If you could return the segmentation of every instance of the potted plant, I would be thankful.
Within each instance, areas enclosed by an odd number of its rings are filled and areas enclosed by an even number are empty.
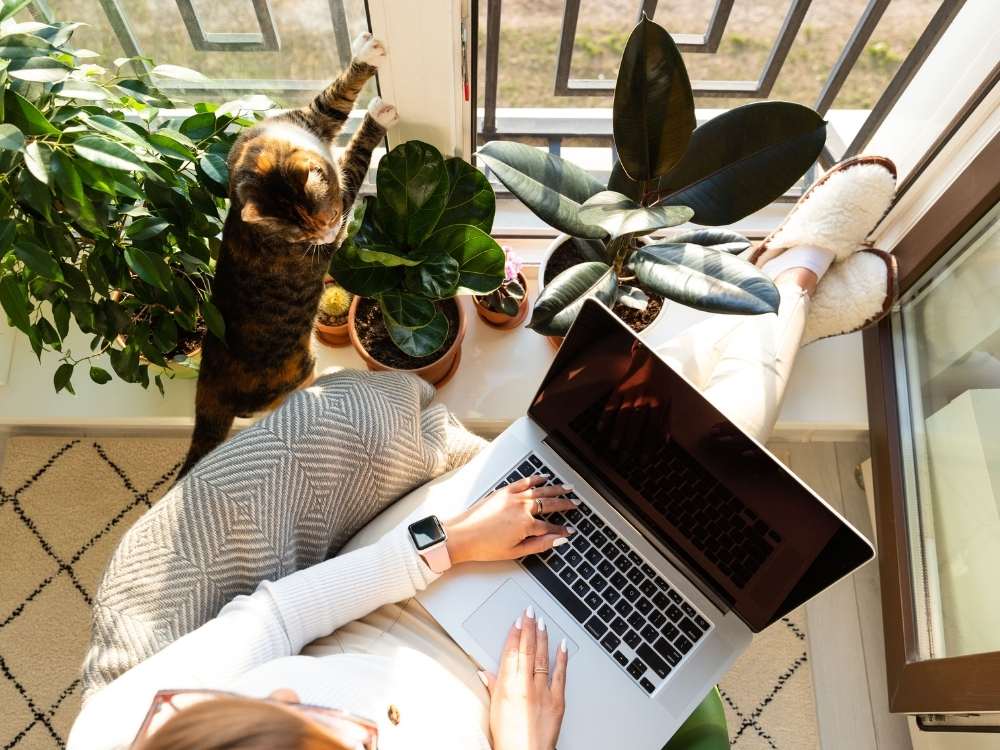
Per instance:
[[[380,161],[376,178],[377,193],[355,204],[344,243],[331,259],[331,274],[345,289],[357,295],[349,310],[348,331],[354,345],[370,369],[400,369],[413,371],[433,383],[442,384],[458,367],[466,315],[456,296],[490,293],[503,282],[505,256],[500,246],[489,236],[495,211],[495,197],[485,175],[458,157],[445,160],[435,147],[415,140],[395,147]]]
[[[734,108],[696,128],[693,93],[681,55],[668,32],[644,16],[629,37],[622,58],[614,95],[613,126],[616,161],[607,186],[567,160],[515,142],[490,142],[477,153],[503,184],[537,215],[561,233],[549,249],[539,275],[540,292],[528,327],[546,335],[564,336],[587,296],[594,295],[612,307],[637,330],[649,324],[664,298],[711,312],[757,314],[777,310],[778,296],[772,283],[750,264],[734,256],[750,244],[736,233],[716,229],[674,230],[666,237],[650,241],[649,234],[690,221],[711,227],[731,223],[763,207],[785,192],[816,161],[825,141],[825,121],[810,108],[788,102],[760,102]]]
[[[477,295],[473,297],[476,310],[481,319],[491,326],[501,329],[510,329],[518,327],[526,316],[528,311],[527,283],[522,272],[523,262],[511,251],[504,246],[506,258],[504,280],[496,290],[485,295]]]
[[[0,21],[12,29],[4,38],[7,59],[0,60],[0,237],[0,304],[11,324],[25,334],[39,360],[43,351],[55,352],[62,360],[54,375],[54,389],[73,392],[72,377],[77,367],[85,367],[94,383],[107,383],[113,377],[102,361],[121,379],[148,387],[152,381],[163,391],[162,374],[173,375],[176,355],[189,364],[196,359],[196,343],[205,327],[224,337],[222,317],[210,301],[211,282],[226,203],[228,150],[236,134],[233,127],[256,122],[210,104],[196,104],[191,116],[165,120],[160,113],[178,106],[152,83],[157,77],[200,78],[196,72],[174,66],[155,66],[152,78],[129,74],[133,60],[117,60],[107,68],[95,63],[96,53],[74,49],[70,42],[76,23],[34,23],[11,27],[13,13],[24,6],[22,2],[0,8]],[[71,332],[71,322],[90,339],[82,345]]]
[[[350,343],[348,332],[348,314],[354,295],[349,292],[332,279],[325,279],[325,287],[320,299],[315,325],[316,334],[318,339],[329,346],[334,347],[344,346]]]

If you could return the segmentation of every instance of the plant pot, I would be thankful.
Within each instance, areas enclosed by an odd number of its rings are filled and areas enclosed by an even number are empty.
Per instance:
[[[349,326],[347,317],[345,317],[344,322],[336,325],[327,325],[321,322],[319,312],[314,322],[314,327],[317,339],[328,346],[336,348],[346,346],[350,344],[350,336],[348,330]],[[332,278],[328,278],[324,280],[324,287],[334,282]]]
[[[570,236],[564,233],[560,233],[546,249],[538,269],[538,291],[540,295],[545,286],[546,281],[545,277],[547,268],[552,258],[561,247],[568,241],[572,239]],[[546,336],[552,346],[556,349],[560,347],[564,337],[560,336]],[[655,318],[648,322],[640,332],[649,329],[657,323],[662,315],[663,306],[657,313]],[[647,244],[650,240],[648,238],[644,237],[639,240]]]
[[[351,343],[364,361],[368,369],[374,371],[397,371],[410,372],[421,377],[433,385],[440,387],[448,381],[458,369],[461,357],[461,348],[466,326],[466,315],[464,307],[459,299],[444,300],[441,304],[454,304],[457,311],[457,333],[450,346],[431,362],[416,367],[406,368],[386,364],[376,359],[363,345],[358,333],[358,309],[365,298],[355,297],[348,312],[348,331]]]
[[[527,281],[520,272],[517,279],[526,293],[519,306],[516,316],[509,316],[504,313],[491,310],[481,303],[479,296],[473,296],[473,301],[477,313],[482,320],[492,327],[505,330],[516,328],[523,322],[529,310],[530,300],[527,294]]]

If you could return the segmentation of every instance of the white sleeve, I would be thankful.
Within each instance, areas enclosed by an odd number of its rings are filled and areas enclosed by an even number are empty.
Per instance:
[[[437,578],[413,548],[406,525],[400,525],[373,544],[294,573],[277,581],[261,583],[252,595],[235,597],[214,619],[176,641],[132,669],[92,696],[73,724],[68,743],[69,750],[101,750],[128,746],[138,729],[156,691],[163,689],[217,687],[268,661],[298,654],[305,645],[384,605],[410,598]]]

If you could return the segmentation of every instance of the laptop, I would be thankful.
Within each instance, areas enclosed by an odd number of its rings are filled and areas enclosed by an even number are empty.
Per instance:
[[[562,637],[567,640],[569,659],[565,716],[559,742],[561,750],[619,747],[660,750],[758,633],[873,557],[869,541],[751,437],[721,413],[598,300],[586,300],[526,413],[446,483],[464,494],[457,504],[463,508],[525,475],[550,474],[550,484],[573,484],[577,509],[548,516],[548,520],[576,528],[569,544],[515,561],[468,564],[451,569],[417,598],[472,659],[493,672],[512,621],[530,605],[546,620],[552,660]]]

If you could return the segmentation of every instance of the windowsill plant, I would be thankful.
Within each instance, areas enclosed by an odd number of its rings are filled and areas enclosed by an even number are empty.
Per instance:
[[[376,179],[377,193],[356,203],[348,229],[348,238],[333,256],[330,271],[336,282],[357,296],[351,306],[348,329],[352,342],[370,369],[402,369],[414,372],[436,384],[451,376],[458,366],[466,316],[457,296],[490,293],[504,281],[504,251],[489,234],[495,213],[495,196],[485,176],[459,157],[445,160],[435,147],[415,140],[395,147],[380,161]]]
[[[355,296],[331,279],[327,279],[324,286],[324,290],[320,298],[315,325],[317,338],[324,344],[334,347],[347,346],[350,342],[348,331],[348,312]]]
[[[664,298],[711,312],[745,314],[775,312],[779,295],[769,279],[736,255],[750,246],[739,234],[714,228],[687,230],[678,227],[688,221],[712,227],[731,223],[769,204],[794,184],[817,159],[825,141],[825,123],[813,109],[789,102],[762,102],[736,107],[696,128],[694,98],[683,60],[669,33],[644,15],[627,40],[616,85],[613,109],[614,143],[619,159],[606,186],[570,161],[515,142],[490,142],[479,150],[479,158],[531,211],[562,234],[554,241],[539,272],[540,292],[528,327],[549,337],[565,335],[587,296],[594,296],[610,306],[638,331],[652,322]],[[652,232],[670,230],[666,237],[651,239]]]
[[[509,249],[505,247],[506,260],[504,270],[504,280],[496,290],[485,295],[477,295],[473,297],[477,313],[484,322],[499,329],[512,329],[520,326],[527,314],[529,306],[529,300],[527,294],[527,283],[522,271],[523,264],[520,258]]]

